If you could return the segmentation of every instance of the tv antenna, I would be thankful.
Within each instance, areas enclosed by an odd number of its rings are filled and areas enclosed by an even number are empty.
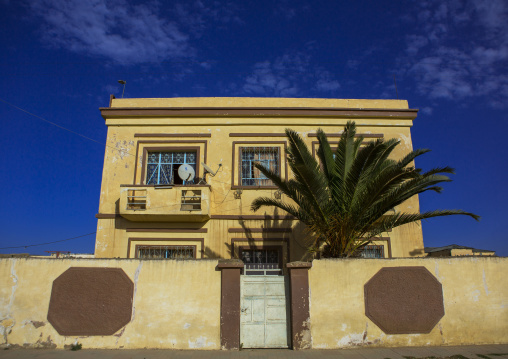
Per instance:
[[[182,164],[178,169],[178,175],[182,180],[183,181],[188,182],[186,181],[191,181],[194,179],[195,175],[195,173],[194,168],[187,164]]]
[[[124,93],[126,84],[126,80],[118,80],[118,84],[119,83],[123,85],[122,98],[124,97]]]
[[[221,162],[218,166],[218,169],[214,172],[212,168],[203,162],[201,162],[201,164],[205,170],[204,174],[203,179],[200,180],[200,184],[206,184],[206,174],[208,173],[213,177],[215,176],[221,167],[222,166]]]

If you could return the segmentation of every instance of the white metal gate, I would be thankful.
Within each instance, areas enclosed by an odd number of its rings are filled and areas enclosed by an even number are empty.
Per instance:
[[[243,348],[288,348],[288,343],[287,296],[287,276],[273,276],[241,275],[241,310],[240,343]]]

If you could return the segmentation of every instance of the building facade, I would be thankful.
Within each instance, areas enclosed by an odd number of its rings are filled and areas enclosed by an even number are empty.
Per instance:
[[[401,142],[393,154],[399,158],[412,149],[410,130],[418,111],[410,108],[405,100],[298,99],[294,98],[213,98],[117,99],[112,96],[109,107],[99,109],[108,128],[99,210],[95,254],[96,258],[238,258],[246,262],[246,269],[258,274],[275,274],[289,262],[311,260],[313,255],[306,250],[313,240],[302,224],[276,209],[263,208],[254,214],[249,207],[258,196],[281,197],[281,193],[251,165],[257,161],[289,178],[290,174],[285,159],[287,143],[284,130],[290,128],[298,131],[315,155],[318,145],[316,130],[321,127],[328,136],[331,145],[336,144],[347,121],[355,120],[358,133],[367,140],[398,138]],[[424,255],[421,225],[412,224],[396,228],[376,239],[364,252],[366,257],[407,257]],[[416,195],[397,210],[419,212],[419,202]]]
[[[425,247],[424,250],[428,257],[444,257],[467,256],[495,256],[495,251],[490,250],[478,249],[476,248],[463,246],[455,244],[439,247]]]

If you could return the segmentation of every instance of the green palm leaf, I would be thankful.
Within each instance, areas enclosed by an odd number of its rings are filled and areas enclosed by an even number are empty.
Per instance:
[[[305,224],[315,237],[317,243],[308,249],[321,251],[325,255],[335,257],[356,256],[362,248],[384,232],[396,227],[430,218],[454,215],[467,215],[479,221],[480,217],[472,213],[460,210],[440,210],[421,213],[392,213],[393,209],[414,196],[427,191],[441,192],[440,183],[451,181],[447,174],[453,174],[454,170],[449,167],[438,167],[424,173],[413,165],[414,159],[430,151],[426,149],[419,149],[410,152],[398,161],[391,159],[393,152],[401,142],[395,139],[373,141],[362,147],[363,137],[355,138],[356,127],[354,122],[348,122],[344,129],[337,148],[333,151],[324,132],[318,128],[317,135],[319,146],[316,159],[297,132],[287,128],[288,147],[286,153],[288,166],[294,179],[284,179],[276,172],[269,170],[256,162],[255,167],[278,187],[282,193],[295,203],[289,203],[282,200],[265,197],[256,198],[251,205],[252,211],[256,211],[265,206],[275,207],[283,210]]]

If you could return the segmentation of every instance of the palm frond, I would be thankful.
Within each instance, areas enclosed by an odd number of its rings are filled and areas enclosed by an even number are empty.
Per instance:
[[[428,191],[441,192],[442,188],[439,184],[452,181],[447,175],[454,173],[454,169],[447,166],[434,168],[426,172],[414,167],[414,159],[430,151],[426,149],[418,149],[410,152],[398,161],[390,158],[401,141],[394,139],[373,141],[361,147],[363,138],[355,138],[356,128],[354,122],[348,122],[341,136],[337,149],[333,152],[324,131],[318,128],[317,134],[319,145],[316,159],[296,131],[285,129],[288,140],[287,157],[287,164],[293,175],[293,179],[285,180],[277,173],[268,169],[256,162],[255,167],[278,187],[294,204],[267,197],[256,198],[250,208],[255,211],[267,205],[281,209],[299,219],[315,236],[316,244],[311,247],[322,251],[325,256],[345,257],[358,255],[358,251],[384,232],[396,227],[429,218],[453,215],[467,215],[479,221],[480,217],[475,214],[461,210],[440,210],[421,213],[391,213],[393,209],[399,206],[414,196]]]

